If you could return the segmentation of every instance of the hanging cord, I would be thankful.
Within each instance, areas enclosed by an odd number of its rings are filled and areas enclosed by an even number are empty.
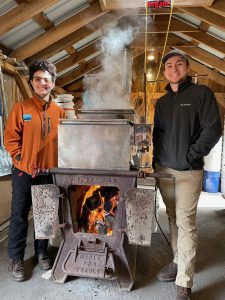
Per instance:
[[[148,26],[148,13],[147,0],[145,2],[145,35],[145,40],[144,61],[144,103],[145,123],[147,123],[147,73],[146,75],[147,67],[147,42]]]
[[[171,22],[173,10],[173,0],[171,0],[171,4],[169,18],[167,29],[166,36],[163,49],[162,55],[161,57],[159,66],[156,78],[156,80],[153,87],[153,92],[151,93],[154,93],[157,82],[158,79],[160,74],[162,63],[162,59],[164,56],[167,44],[168,38]]]
[[[150,93],[150,97],[153,102],[154,97],[153,96],[154,91],[155,93],[156,84],[157,84],[161,69],[162,63],[162,59],[164,56],[167,44],[169,32],[170,27],[172,18],[173,10],[173,0],[171,0],[171,4],[169,18],[167,29],[166,36],[163,48],[162,56],[161,57],[159,66],[156,78],[154,82],[153,89],[152,87],[152,92]],[[147,3],[146,6],[147,8]],[[145,51],[147,50],[146,48]],[[146,61],[145,62],[146,64]]]

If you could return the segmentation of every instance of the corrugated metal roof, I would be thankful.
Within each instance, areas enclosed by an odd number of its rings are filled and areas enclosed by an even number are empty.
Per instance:
[[[71,0],[60,0],[55,4],[49,7],[48,9],[44,10],[44,13],[50,21],[51,21],[56,25],[60,23],[73,15],[77,13],[81,10],[89,6],[89,2],[86,0],[75,0],[77,1]]]
[[[31,19],[30,19],[25,22],[21,24],[9,31],[5,34],[1,36],[0,41],[6,46],[12,49],[19,47],[35,38],[45,32],[43,28],[38,24]]]
[[[17,5],[16,1],[10,0],[0,0],[0,16],[4,14],[8,11],[17,6],[18,4]]]
[[[43,28],[32,19],[28,19],[30,20],[24,22],[0,37],[0,42],[4,44],[7,47],[13,49],[17,48],[35,38],[45,32]],[[42,12],[48,17],[48,19],[56,25],[70,17],[86,7],[89,6],[89,2],[86,0],[59,0],[57,3],[51,6],[47,9]],[[17,5],[19,5],[14,1],[10,0],[8,4],[3,6],[3,2],[2,4],[3,8],[6,12],[9,6],[8,11]],[[0,10],[1,12],[1,5]]]
[[[25,44],[45,32],[45,30],[33,19],[29,19],[0,37],[0,43],[1,43],[10,49],[15,49]],[[53,24],[57,25],[90,5],[89,0],[59,0],[58,2],[43,11],[43,13]],[[91,34],[80,40],[72,45],[78,51],[94,41],[99,40],[107,29],[118,25],[118,21],[114,21],[106,24],[100,29],[95,31]],[[186,13],[181,13],[172,16],[196,28],[200,26],[202,22],[199,17],[195,17]],[[17,1],[11,0],[0,0],[0,16],[18,5]],[[205,46],[204,41],[196,46],[221,59],[225,59],[225,54],[206,45]],[[225,42],[225,32],[213,26],[209,26],[207,33]],[[51,57],[49,61],[56,63],[63,59],[69,55],[66,50],[63,50]],[[60,76],[67,74],[79,66],[75,64],[59,73]],[[174,34],[188,41],[193,40],[184,33],[179,32],[174,32]],[[100,54],[97,48],[95,53],[85,58],[86,61],[90,61]],[[212,68],[206,61],[198,61]]]

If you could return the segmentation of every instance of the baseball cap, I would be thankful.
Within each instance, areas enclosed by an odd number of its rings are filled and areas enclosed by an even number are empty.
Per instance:
[[[184,52],[180,50],[175,49],[173,50],[172,50],[166,54],[164,56],[162,60],[163,64],[165,64],[165,63],[169,58],[173,56],[177,56],[177,55],[181,57],[187,61],[189,64],[188,59],[188,57],[185,52]]]

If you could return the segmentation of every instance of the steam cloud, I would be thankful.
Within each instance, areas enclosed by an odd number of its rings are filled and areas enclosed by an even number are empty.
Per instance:
[[[115,28],[109,29],[107,33],[103,38],[101,42],[102,56],[102,66],[101,71],[95,74],[87,74],[84,79],[84,85],[86,90],[83,96],[84,108],[113,109],[132,109],[128,92],[123,91],[124,75],[132,76],[131,72],[132,69],[124,65],[124,50],[126,46],[130,44],[134,37],[134,28],[130,26],[125,29]]]

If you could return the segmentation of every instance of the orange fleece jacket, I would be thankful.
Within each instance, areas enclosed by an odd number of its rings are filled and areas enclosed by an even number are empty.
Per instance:
[[[15,104],[9,116],[4,136],[4,142],[6,150],[9,152],[12,158],[14,166],[20,170],[32,175],[33,168],[37,167],[49,169],[57,166],[58,157],[57,144],[58,123],[60,118],[66,118],[65,112],[52,101],[47,102],[36,97],[38,96],[33,96],[33,98],[22,101]],[[20,160],[15,159],[20,156]]]

